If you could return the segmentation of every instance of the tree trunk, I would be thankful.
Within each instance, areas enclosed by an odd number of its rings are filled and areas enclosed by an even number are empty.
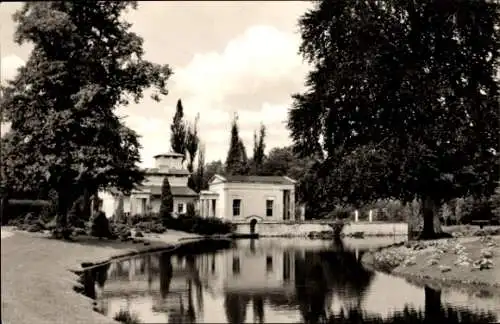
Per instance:
[[[420,235],[420,239],[434,239],[437,237],[437,233],[435,229],[436,225],[434,220],[436,213],[436,206],[435,202],[432,198],[428,197],[424,197],[421,201],[422,201],[422,205],[423,227],[422,232]]]
[[[441,291],[435,290],[425,285],[424,291],[425,289],[425,323],[434,323],[442,318]]]

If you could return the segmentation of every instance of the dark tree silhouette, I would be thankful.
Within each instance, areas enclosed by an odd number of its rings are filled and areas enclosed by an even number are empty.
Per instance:
[[[299,23],[302,39],[300,52],[314,67],[307,77],[305,93],[294,95],[294,105],[290,112],[288,125],[297,151],[303,155],[320,157],[321,166],[318,170],[318,177],[328,179],[321,184],[326,193],[324,199],[359,204],[381,198],[396,197],[404,201],[411,201],[416,197],[422,200],[423,228],[420,238],[431,238],[435,236],[433,220],[438,206],[444,201],[469,194],[489,196],[493,191],[500,176],[500,105],[499,83],[496,77],[500,53],[499,14],[500,2],[487,0],[467,1],[411,1],[391,0],[371,2],[345,1],[315,1],[315,6],[300,18]]]

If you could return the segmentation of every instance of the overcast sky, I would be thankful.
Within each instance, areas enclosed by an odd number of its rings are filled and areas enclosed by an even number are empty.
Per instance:
[[[297,19],[312,5],[308,2],[291,1],[221,2],[214,1],[200,2],[173,1],[169,2],[140,2],[137,10],[129,12],[125,18],[133,24],[132,29],[144,38],[145,59],[162,64],[168,63],[175,71],[169,83],[169,95],[158,104],[146,96],[141,103],[118,108],[117,114],[128,116],[125,123],[142,135],[142,166],[152,166],[152,155],[170,150],[170,127],[177,100],[182,99],[186,117],[193,121],[196,113],[200,112],[200,138],[206,144],[206,161],[225,160],[229,143],[230,122],[235,111],[239,116],[240,134],[250,156],[253,144],[253,133],[262,121],[268,128],[267,149],[291,144],[289,134],[285,127],[287,112],[291,104],[291,94],[302,91],[307,67],[297,53],[300,40],[297,27]],[[14,23],[11,16],[22,4],[5,2],[0,5],[1,76],[3,81],[15,75],[17,67],[23,64],[30,52],[30,45],[19,46],[13,42]]]

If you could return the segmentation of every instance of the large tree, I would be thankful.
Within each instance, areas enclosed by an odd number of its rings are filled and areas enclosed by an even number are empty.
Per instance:
[[[198,154],[197,167],[196,172],[190,175],[189,181],[188,182],[188,186],[192,189],[197,192],[199,192],[204,189],[207,189],[205,185],[204,186],[205,172],[205,146],[202,144],[200,144],[199,152]]]
[[[254,132],[254,139],[253,156],[251,162],[251,173],[259,176],[262,172],[262,167],[264,162],[265,156],[265,143],[266,129],[263,123],[260,126],[259,133]]]
[[[394,197],[409,202],[416,196],[421,200],[424,223],[422,237],[434,237],[433,221],[437,208],[443,201],[468,194],[479,196],[492,194],[499,178],[500,126],[499,85],[495,75],[498,71],[500,51],[500,39],[498,28],[500,24],[499,3],[487,0],[441,1],[388,0],[384,1],[325,1],[317,1],[315,6],[300,18],[299,23],[302,37],[300,52],[313,67],[306,81],[307,89],[305,93],[294,95],[294,105],[290,112],[288,125],[297,151],[305,156],[325,152],[317,174],[325,179],[329,198],[359,204],[379,198]]]
[[[196,158],[198,152],[199,146],[198,125],[199,117],[199,113],[195,119],[194,123],[189,125],[187,128],[185,138],[186,143],[185,144],[185,148],[188,154],[188,160],[187,167],[189,172],[192,173],[193,171],[194,162]]]
[[[175,115],[174,115],[172,124],[171,125],[171,136],[170,140],[171,144],[171,149],[175,152],[183,155],[183,163],[186,157],[186,143],[187,129],[185,122],[183,118],[184,117],[183,106],[180,98],[177,102]]]
[[[245,147],[239,135],[239,130],[237,122],[238,118],[235,114],[231,127],[231,133],[230,144],[226,160],[225,169],[225,173],[229,175],[245,175],[249,172],[248,160]]]
[[[52,2],[28,2],[13,16],[16,23],[15,40],[20,44],[31,42],[33,48],[25,66],[19,69],[17,76],[4,90],[5,95],[2,104],[6,119],[11,122],[11,131],[5,139],[5,169],[8,181],[1,184],[16,192],[36,192],[43,188],[56,189],[58,196],[58,224],[63,226],[66,222],[66,212],[76,198],[85,191],[92,193],[102,188],[115,187],[126,192],[142,180],[142,174],[136,164],[140,161],[138,135],[125,126],[114,113],[115,106],[127,104],[130,98],[137,102],[142,98],[144,90],[152,86],[156,88],[152,98],[159,100],[159,95],[167,95],[166,83],[171,73],[170,67],[151,63],[143,59],[143,39],[129,30],[131,25],[120,18],[128,7],[136,8],[136,2],[102,2],[82,3],[66,1]]]

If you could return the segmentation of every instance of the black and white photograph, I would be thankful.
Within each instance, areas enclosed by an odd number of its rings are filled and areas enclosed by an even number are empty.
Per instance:
[[[208,1],[52,1],[0,2],[0,118],[1,324],[173,324],[248,323],[363,324],[500,323],[500,0],[400,0]]]

